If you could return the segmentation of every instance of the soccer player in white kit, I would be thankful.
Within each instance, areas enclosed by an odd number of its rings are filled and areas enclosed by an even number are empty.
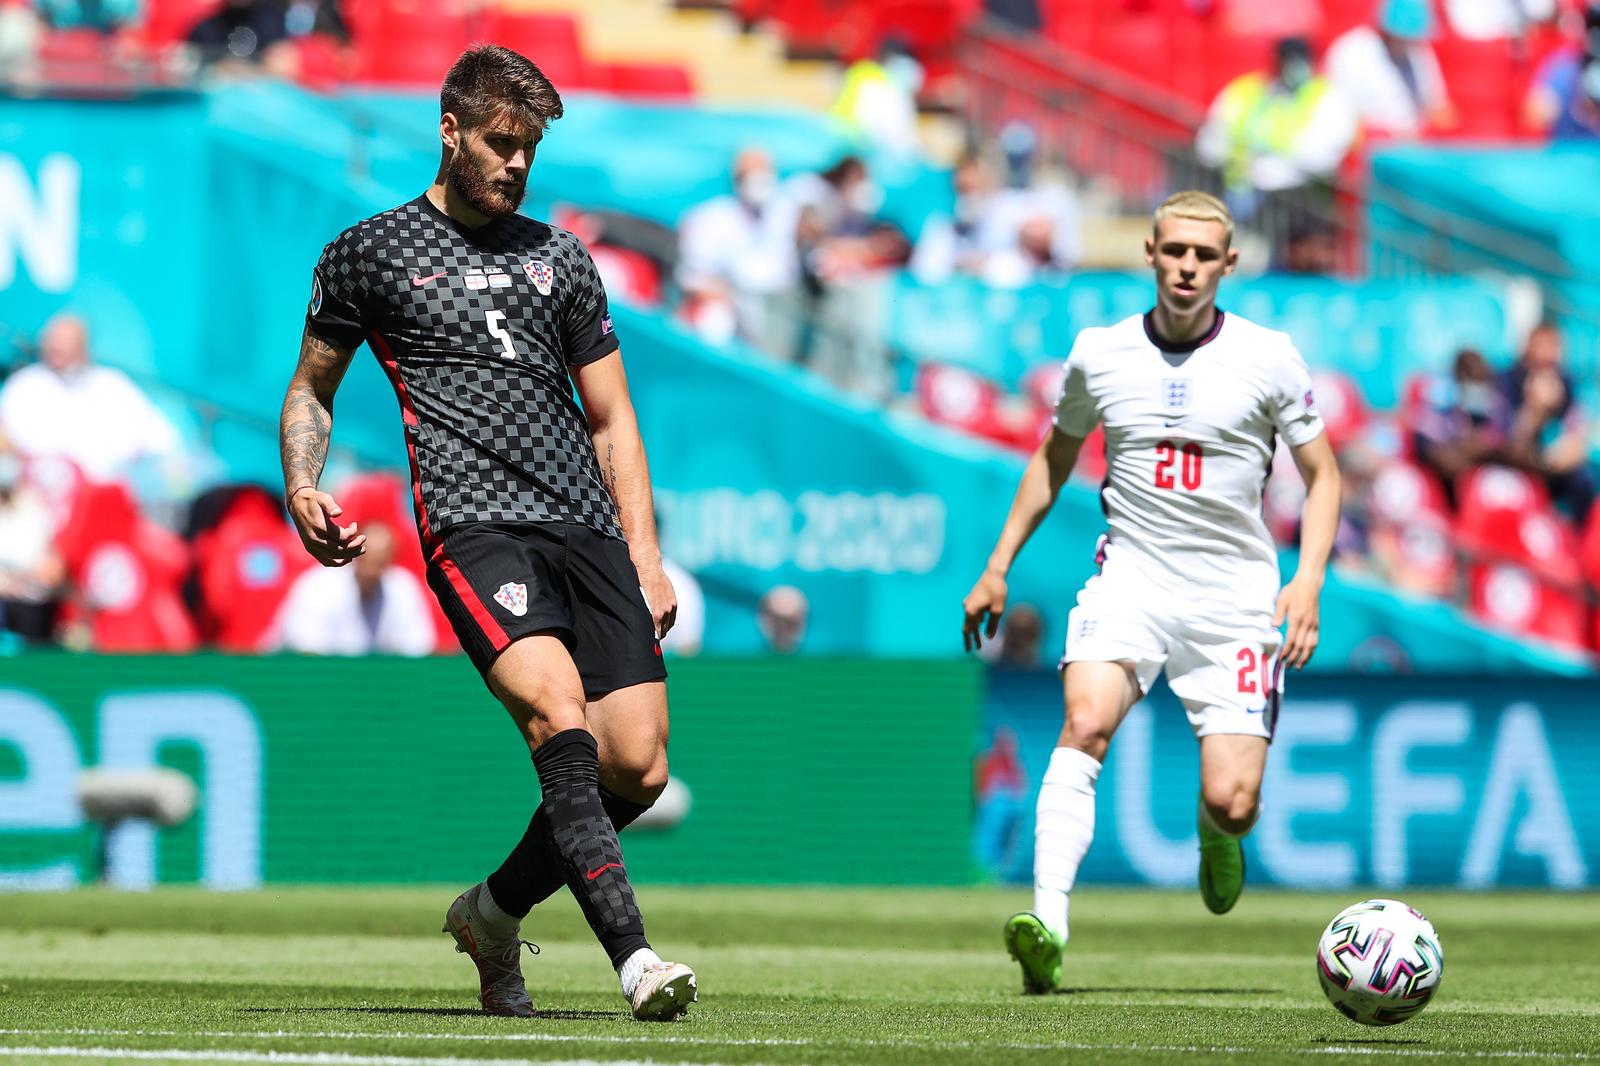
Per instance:
[[[1022,967],[1026,992],[1050,992],[1060,986],[1062,952],[1068,936],[1068,896],[1093,834],[1096,781],[1112,735],[1163,668],[1200,742],[1199,881],[1203,901],[1214,914],[1229,911],[1243,890],[1244,862],[1240,839],[1253,825],[1285,667],[1303,667],[1318,644],[1318,600],[1339,519],[1340,476],[1315,403],[1307,367],[1288,337],[1216,308],[1217,284],[1236,264],[1228,209],[1211,195],[1190,191],[1171,196],[1156,212],[1145,256],[1156,274],[1155,308],[1109,327],[1083,329],[1072,348],[1052,429],[1029,461],[987,568],[964,601],[964,639],[969,650],[995,634],[1007,601],[1007,574],[1020,549],[1048,512],[1092,427],[1103,423],[1108,466],[1101,497],[1109,526],[1098,553],[1101,571],[1087,582],[1069,616],[1063,668],[1066,719],[1041,787],[1037,806],[1034,908],[1006,922],[1005,944]],[[1286,440],[1306,487],[1298,572],[1280,591],[1277,553],[1261,516],[1262,494],[1278,435]]]

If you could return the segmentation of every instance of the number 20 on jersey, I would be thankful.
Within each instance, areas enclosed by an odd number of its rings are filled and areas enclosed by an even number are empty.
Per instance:
[[[1194,491],[1201,487],[1203,472],[1203,451],[1199,443],[1189,442],[1182,445],[1181,449],[1170,440],[1163,440],[1156,445],[1157,463],[1155,468],[1154,483],[1157,488],[1175,490],[1180,486],[1187,491]]]

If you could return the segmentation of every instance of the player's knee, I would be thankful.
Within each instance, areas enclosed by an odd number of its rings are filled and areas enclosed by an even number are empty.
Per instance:
[[[1202,789],[1202,799],[1212,820],[1225,832],[1241,834],[1249,830],[1256,820],[1259,800],[1259,791],[1243,782],[1235,780],[1207,781]]]
[[[604,772],[610,780],[610,787],[619,794],[646,805],[653,804],[665,788],[668,780],[668,766],[665,746],[658,744],[640,745],[608,752],[605,759]]]
[[[585,728],[585,700],[581,691],[571,691],[562,686],[536,681],[521,683],[513,687],[496,686],[496,693],[507,710],[522,728],[530,743],[536,746],[557,733],[574,728]]]
[[[1087,697],[1069,697],[1067,704],[1066,720],[1058,745],[1082,751],[1094,758],[1103,761],[1115,728],[1115,716],[1108,713],[1093,700]]]

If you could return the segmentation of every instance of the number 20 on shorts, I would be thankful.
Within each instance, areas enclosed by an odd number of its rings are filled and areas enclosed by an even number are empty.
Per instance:
[[[1172,490],[1177,488],[1181,478],[1181,487],[1188,492],[1196,490],[1202,485],[1203,467],[1203,450],[1199,444],[1191,441],[1182,445],[1181,450],[1170,440],[1163,440],[1156,445],[1157,463],[1155,469],[1154,483],[1157,488]]]

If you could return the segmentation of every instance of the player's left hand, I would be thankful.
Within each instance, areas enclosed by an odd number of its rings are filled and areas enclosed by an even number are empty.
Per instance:
[[[675,591],[663,568],[657,565],[638,567],[641,588],[654,622],[657,640],[665,637],[675,623],[678,606]]]
[[[1275,627],[1288,622],[1286,640],[1280,657],[1281,662],[1298,670],[1309,662],[1318,645],[1320,580],[1305,576],[1297,576],[1283,587],[1278,598],[1273,623]]]

